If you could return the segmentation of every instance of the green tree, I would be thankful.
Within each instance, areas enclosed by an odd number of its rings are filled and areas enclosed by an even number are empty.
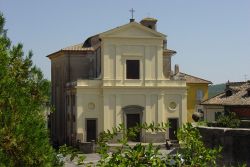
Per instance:
[[[192,126],[191,123],[188,123],[181,128],[180,128],[177,134],[178,140],[180,141],[181,147],[182,148],[179,152],[183,160],[183,166],[189,166],[194,167],[199,166],[203,167],[204,166],[216,166],[216,161],[219,156],[219,154],[221,150],[221,148],[213,148],[215,149],[206,148],[202,140],[202,138],[197,128]]]
[[[30,51],[26,57],[23,51],[22,44],[18,44],[15,46],[11,46],[11,41],[7,36],[4,27],[5,20],[2,14],[0,14],[0,166],[57,166],[58,162],[55,151],[51,146],[49,142],[48,132],[45,123],[45,115],[43,107],[48,98],[47,94],[49,82],[43,78],[42,72],[32,64],[32,54]]]

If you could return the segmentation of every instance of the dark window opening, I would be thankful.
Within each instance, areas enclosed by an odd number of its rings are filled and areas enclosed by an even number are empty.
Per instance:
[[[150,25],[148,25],[148,28],[152,29],[152,26]]]
[[[247,96],[250,96],[250,88],[248,88],[247,91]]]
[[[227,97],[232,95],[232,91],[231,90],[227,90],[226,93],[226,95]]]
[[[140,67],[139,62],[140,64],[139,60],[126,60],[126,78],[129,79],[139,79],[140,77]]]

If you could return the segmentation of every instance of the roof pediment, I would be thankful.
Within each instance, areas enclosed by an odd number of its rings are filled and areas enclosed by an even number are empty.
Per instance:
[[[100,34],[101,39],[102,38],[109,37],[117,37],[140,38],[152,38],[165,39],[166,37],[167,36],[163,34],[151,29],[144,26],[140,24],[135,22],[132,22],[127,24],[110,30]]]

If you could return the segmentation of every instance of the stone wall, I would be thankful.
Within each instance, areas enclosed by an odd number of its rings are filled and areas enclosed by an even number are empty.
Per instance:
[[[150,133],[152,132],[146,132],[143,138],[143,142],[148,143],[152,142],[153,143],[164,143],[166,139],[165,140],[166,136],[165,138],[166,133],[164,132]]]
[[[236,165],[239,163],[247,163],[248,166],[250,166],[250,129],[236,128],[228,128],[208,127],[198,127],[199,130],[202,136],[203,142],[204,140],[205,145],[211,148],[221,146],[223,147],[222,152],[222,157],[218,162],[219,164],[223,164],[227,166],[232,165]]]
[[[79,143],[78,147],[81,152],[85,154],[95,153],[96,151],[96,146],[95,142],[82,142],[84,143]]]

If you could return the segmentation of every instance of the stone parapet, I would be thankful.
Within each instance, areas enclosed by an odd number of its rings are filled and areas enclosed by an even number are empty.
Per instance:
[[[204,140],[205,145],[211,148],[219,147],[219,146],[223,147],[222,152],[222,158],[217,161],[221,165],[236,165],[239,163],[247,163],[248,167],[250,164],[250,129],[242,128],[230,128],[208,127],[198,127],[199,130],[202,136],[203,142]]]

